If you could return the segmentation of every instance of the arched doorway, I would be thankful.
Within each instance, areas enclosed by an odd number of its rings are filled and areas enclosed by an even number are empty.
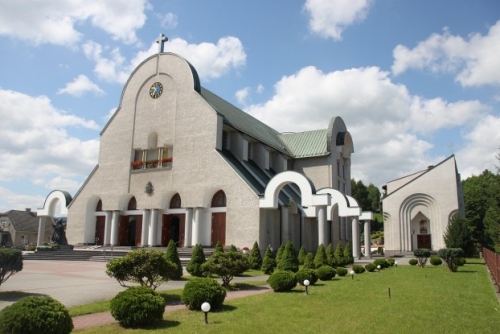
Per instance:
[[[104,243],[105,223],[105,216],[101,215],[96,215],[96,219],[95,238],[95,244],[98,245],[103,245]],[[101,213],[102,213],[102,200],[99,200],[95,208],[96,214]]]
[[[177,247],[184,247],[185,233],[185,213],[171,213],[173,214],[163,215],[162,230],[161,246],[166,247],[172,238],[175,243]],[[181,199],[179,194],[177,192],[172,198],[170,202],[169,208],[173,211],[176,209],[181,209]]]
[[[213,248],[219,240],[223,248],[225,247],[226,223],[226,212],[212,212],[212,223],[211,244]],[[226,207],[226,196],[224,192],[220,190],[213,196],[211,204],[211,208],[219,208]]]
[[[137,246],[141,244],[142,222],[142,215],[129,215],[127,216],[122,216],[120,219],[118,239],[119,246]],[[133,211],[137,210],[137,203],[135,197],[132,197],[129,201],[127,208],[128,211]]]

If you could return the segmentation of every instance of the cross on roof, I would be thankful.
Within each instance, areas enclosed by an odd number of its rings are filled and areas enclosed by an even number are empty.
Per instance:
[[[157,39],[154,41],[159,44],[158,48],[158,52],[159,54],[164,52],[164,43],[168,41],[168,39],[162,32]]]

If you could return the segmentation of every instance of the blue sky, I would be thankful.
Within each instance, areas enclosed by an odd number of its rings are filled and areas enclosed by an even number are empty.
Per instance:
[[[280,131],[302,131],[326,128],[331,117],[342,116],[353,137],[355,150],[352,160],[352,176],[380,187],[387,181],[421,170],[446,158],[453,152],[463,179],[487,169],[495,171],[495,155],[500,152],[500,2],[482,0],[398,1],[394,0],[202,1],[121,0],[23,1],[0,0],[0,211],[41,207],[47,194],[54,189],[67,190],[73,195],[97,163],[100,131],[118,105],[124,83],[134,68],[144,59],[158,50],[154,41],[161,32],[169,37],[164,51],[177,53],[192,63],[198,72],[203,86]]]

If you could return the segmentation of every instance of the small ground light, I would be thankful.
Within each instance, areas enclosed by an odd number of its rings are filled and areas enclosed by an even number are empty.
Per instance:
[[[398,265],[397,260],[394,262],[395,267],[397,268]]]
[[[355,274],[354,270],[351,270],[350,273],[352,281],[353,279]]]
[[[308,286],[310,285],[310,281],[306,279],[303,283],[305,287],[305,294],[308,295]]]
[[[382,265],[377,265],[377,269],[380,274],[381,266]]]
[[[205,313],[205,324],[208,324],[208,312],[210,311],[211,307],[209,303],[208,302],[204,302],[201,306],[201,310]]]

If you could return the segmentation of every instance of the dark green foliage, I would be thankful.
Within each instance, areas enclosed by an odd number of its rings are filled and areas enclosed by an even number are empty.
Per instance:
[[[128,281],[138,283],[142,286],[147,286],[155,289],[164,282],[168,281],[169,278],[173,277],[174,272],[177,270],[177,266],[166,259],[163,252],[156,250],[139,249],[128,253],[124,257],[111,260],[106,266],[106,274],[110,277],[115,278],[123,287],[129,287],[124,283]]]
[[[410,259],[409,262],[410,265],[415,266],[418,264],[418,260],[416,259]]]
[[[315,269],[314,260],[314,254],[311,252],[309,252],[306,256],[304,260],[304,263],[303,268],[310,269]]]
[[[428,258],[430,257],[431,253],[429,249],[422,248],[414,250],[414,256],[417,258],[419,267],[424,268]]]
[[[382,259],[377,259],[373,261],[373,263],[375,266],[376,267],[380,265],[381,267],[381,269],[388,268],[389,266],[389,262],[388,264],[387,260],[380,258]]]
[[[431,255],[430,260],[431,265],[437,266],[442,265],[442,261],[440,257],[436,256],[432,256]]]
[[[23,262],[22,253],[19,249],[5,248],[0,248],[0,285],[5,282],[8,278],[23,269]]]
[[[365,268],[363,266],[359,265],[354,265],[353,264],[352,269],[356,274],[361,274],[365,272]]]
[[[290,271],[276,271],[272,274],[271,274],[267,281],[272,289],[276,292],[283,292],[292,290],[296,286],[297,282],[296,277],[294,273]]]
[[[316,252],[316,254],[314,258],[314,264],[316,268],[319,268],[320,267],[328,264],[328,262],[324,246],[323,244],[320,244]]]
[[[303,265],[305,260],[305,258],[307,254],[307,252],[304,246],[302,245],[299,251],[298,256],[299,265]]]
[[[373,271],[377,268],[376,267],[373,263],[368,263],[370,264],[366,264],[365,267],[366,271],[371,272],[375,272]]]
[[[342,267],[337,267],[339,268],[336,268],[337,275],[340,277],[342,277],[346,276],[348,272],[346,268]]]
[[[459,248],[463,249],[466,256],[472,256],[474,253],[474,242],[471,228],[468,223],[467,220],[458,213],[457,213],[452,216],[449,222],[444,235],[444,241],[447,248]]]
[[[202,245],[200,244],[196,244],[192,252],[191,258],[186,267],[187,272],[194,276],[200,277],[203,276],[203,272],[201,268],[202,264],[206,262],[206,260]]]
[[[283,271],[287,271],[288,270],[293,272],[297,272],[299,268],[299,265],[295,250],[295,248],[292,242],[288,241],[282,253],[281,259],[278,263],[278,269]]]
[[[249,264],[251,269],[257,270],[261,269],[263,261],[261,255],[260,249],[257,242],[256,240],[249,254],[248,259]]]
[[[392,267],[392,265],[393,267],[395,263],[395,259],[391,258],[389,259],[386,260],[386,261],[388,265]]]
[[[380,211],[380,190],[374,185],[370,183],[367,187],[361,180],[357,181],[351,178],[351,191],[352,197],[356,199],[356,200],[363,209],[369,211],[376,212]]]
[[[313,285],[317,282],[318,278],[317,274],[316,274],[315,270],[311,269],[300,269],[296,274],[296,279],[299,284],[303,285],[304,280],[309,280],[310,284]]]
[[[228,251],[232,252],[236,252],[238,251],[235,245],[231,244],[229,249]]]
[[[47,296],[33,296],[24,298],[5,308],[0,313],[0,333],[5,334],[63,334],[70,333],[73,328],[73,322],[66,308],[59,301]]]
[[[438,255],[445,263],[448,267],[451,272],[456,272],[458,266],[466,262],[462,262],[465,254],[463,250],[460,248],[444,248],[446,249],[441,249],[438,251]]]
[[[342,266],[346,264],[347,263],[344,263],[343,251],[341,247],[340,243],[338,243],[335,251],[334,254],[335,259],[338,266]]]
[[[328,265],[324,265],[316,269],[316,273],[318,277],[321,281],[328,281],[334,278],[336,274],[336,271],[332,267]]]
[[[216,244],[214,251],[212,254],[212,256],[213,256],[220,253],[224,253],[224,251],[222,247],[222,245],[220,241],[219,240]]]
[[[247,257],[241,253],[232,251],[222,253],[217,253],[216,255],[212,255],[201,267],[201,269],[205,274],[212,275],[216,275],[221,277],[223,286],[228,286],[230,282],[234,276],[240,275],[244,272],[249,269],[249,263]]]
[[[491,240],[489,246],[493,248],[496,253],[500,253],[500,200],[497,206],[492,206],[487,209],[484,218],[484,223],[485,233],[488,237],[489,240]],[[500,186],[499,188],[499,194],[500,192]]]
[[[285,245],[283,244],[281,244],[277,251],[276,255],[275,260],[277,264],[278,265],[281,260],[282,255],[285,249]]]
[[[110,301],[110,310],[112,315],[119,323],[122,327],[129,328],[147,327],[163,319],[163,315],[166,303],[164,299],[160,294],[145,286],[135,286],[119,293]]]
[[[272,274],[276,266],[276,262],[273,257],[273,253],[270,246],[268,246],[265,253],[261,268],[261,271],[268,275]]]
[[[327,264],[333,267],[335,267],[337,266],[337,262],[335,257],[335,253],[333,248],[333,244],[331,243],[330,242],[327,248],[326,247],[326,252]]]
[[[171,279],[176,280],[180,279],[182,277],[183,273],[183,269],[177,250],[177,248],[174,241],[171,239],[167,247],[165,256],[166,256],[167,261],[169,261],[177,266],[176,270],[173,273]]]
[[[354,263],[354,259],[352,255],[351,248],[349,243],[347,243],[344,249],[343,257],[344,261],[344,265],[348,264],[352,264]]]
[[[181,301],[191,310],[201,310],[201,306],[204,302],[208,302],[211,306],[211,310],[215,310],[221,308],[226,296],[226,291],[216,280],[209,278],[192,278],[185,286],[181,295]]]

